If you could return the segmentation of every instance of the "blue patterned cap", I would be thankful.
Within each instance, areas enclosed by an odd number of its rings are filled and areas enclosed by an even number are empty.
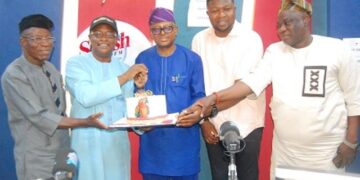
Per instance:
[[[163,22],[174,22],[175,24],[175,20],[174,15],[172,11],[168,9],[160,7],[159,7],[157,8],[156,8],[151,12],[149,20],[149,25],[152,25],[156,23]]]

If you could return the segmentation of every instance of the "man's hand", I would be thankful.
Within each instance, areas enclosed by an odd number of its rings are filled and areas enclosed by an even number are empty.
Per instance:
[[[135,77],[139,74],[147,75],[148,71],[147,67],[143,64],[135,64],[129,68],[126,72],[127,77],[130,79],[135,79]]]
[[[198,105],[195,103],[190,107],[184,110],[179,114],[177,123],[175,124],[178,126],[189,127],[193,125],[194,124],[199,122],[201,118],[200,116],[201,110],[202,107]]]
[[[148,71],[147,67],[143,64],[135,64],[129,68],[126,72],[118,76],[118,81],[121,86],[127,82],[127,81],[135,79],[135,78],[139,78],[140,76],[139,74],[144,74],[142,76],[147,75]],[[141,79],[141,81],[144,81],[144,77],[143,77],[139,79]],[[141,82],[145,84],[147,82]]]
[[[212,95],[207,96],[202,98],[195,103],[196,105],[197,103],[197,105],[202,107],[201,113],[201,117],[206,117],[210,115],[212,106],[213,105],[216,103],[216,96],[212,94]]]
[[[217,144],[219,141],[219,137],[217,131],[215,127],[209,120],[205,121],[201,124],[201,128],[203,137],[206,142],[206,143],[211,144]]]
[[[343,143],[341,143],[337,150],[337,154],[333,160],[334,165],[338,168],[342,168],[352,163],[352,162],[355,158],[356,154],[356,150],[353,149]]]
[[[98,119],[104,114],[102,113],[97,113],[92,115],[91,115],[87,118],[86,119],[87,123],[89,127],[96,127],[102,129],[108,129],[108,126],[107,126]]]
[[[209,115],[211,111],[211,104],[212,106],[215,102],[215,97],[212,95],[201,98],[202,99],[198,100],[192,105],[186,109],[181,112],[178,117],[177,125],[180,126],[185,126],[187,127],[192,125],[200,121],[201,119],[202,118]]]
[[[137,88],[139,89],[143,89],[148,79],[148,77],[147,73],[140,73],[136,74],[134,78],[134,82]]]

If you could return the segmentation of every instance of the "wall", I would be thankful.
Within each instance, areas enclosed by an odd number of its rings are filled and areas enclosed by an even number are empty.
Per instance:
[[[333,0],[329,0],[328,5],[328,19],[327,17],[328,22],[327,26],[328,32],[328,36],[339,38],[360,38],[360,0],[349,0],[343,1]],[[347,171],[352,172],[360,173],[360,155],[358,151],[357,159],[351,166],[347,168]],[[359,133],[358,142],[360,139],[360,128]]]
[[[329,0],[328,3],[328,13],[327,18],[328,22],[327,26],[328,32],[327,34],[332,37],[342,38],[353,37],[360,37],[360,1],[358,0],[345,0],[341,1],[335,0]]]

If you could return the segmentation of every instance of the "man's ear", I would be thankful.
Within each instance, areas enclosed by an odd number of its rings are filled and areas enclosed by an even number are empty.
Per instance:
[[[303,18],[304,22],[304,25],[308,27],[310,26],[311,22],[311,17],[307,14],[305,15],[304,16],[304,20]]]
[[[25,47],[26,46],[28,42],[24,37],[20,37],[19,39],[19,43],[21,47]]]

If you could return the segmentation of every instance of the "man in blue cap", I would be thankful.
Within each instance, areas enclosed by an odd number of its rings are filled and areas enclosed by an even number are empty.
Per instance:
[[[157,8],[152,11],[149,21],[151,35],[156,45],[140,53],[136,59],[136,63],[142,63],[146,65],[148,69],[148,80],[144,86],[145,90],[149,90],[153,91],[154,95],[166,95],[166,100],[168,113],[173,113],[178,112],[185,108],[198,99],[204,96],[203,69],[200,57],[195,53],[188,49],[174,43],[178,31],[172,10],[162,8]],[[200,169],[200,143],[199,124],[188,127],[179,127],[175,126],[161,127],[154,127],[140,136],[140,147],[139,168],[143,176],[144,180],[160,180],[164,179],[185,180],[197,180]]]

